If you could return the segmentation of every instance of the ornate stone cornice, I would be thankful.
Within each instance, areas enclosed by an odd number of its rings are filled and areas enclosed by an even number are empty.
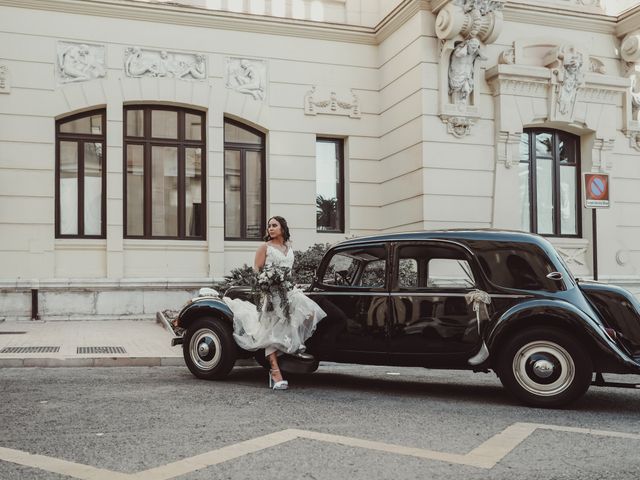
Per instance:
[[[221,11],[164,3],[136,3],[125,0],[0,0],[0,6],[5,6],[88,15],[191,26],[300,37],[374,45],[379,44],[421,10],[436,12],[453,0],[404,0],[375,27],[369,27],[335,24],[326,24],[310,21]],[[504,20],[590,32],[614,34],[621,36],[640,27],[640,6],[625,12],[617,18],[603,14],[587,13],[559,7],[539,6],[532,0],[530,4],[507,2],[503,11]]]
[[[422,10],[428,11],[432,8],[428,0],[404,0],[386,16],[380,22],[375,28],[375,43],[379,44],[397,30],[417,13]]]
[[[508,2],[505,6],[503,13],[505,21],[512,22],[527,23],[542,26],[547,26],[561,28],[567,30],[572,30],[585,31],[597,33],[614,34],[616,30],[617,22],[617,18],[615,17],[602,14],[582,12],[570,9],[564,9],[560,7],[554,7],[534,5],[516,3]]]
[[[619,16],[617,20],[616,30],[615,34],[619,37],[625,36],[629,33],[640,29],[640,4],[624,12]]]
[[[335,24],[326,24],[309,21],[212,10],[173,4],[143,3],[136,3],[125,0],[0,0],[0,6],[7,6],[114,18],[175,24],[180,25],[270,34],[366,44],[377,44],[376,32],[375,28]],[[412,0],[406,3],[413,3],[417,0]]]

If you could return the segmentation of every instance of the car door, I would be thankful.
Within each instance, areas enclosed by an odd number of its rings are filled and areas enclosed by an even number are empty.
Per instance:
[[[394,273],[390,298],[392,315],[389,330],[389,349],[392,363],[432,366],[455,366],[456,360],[462,364],[477,351],[481,344],[475,312],[472,305],[467,303],[465,296],[477,287],[472,266],[472,260],[465,248],[452,242],[434,240],[397,244],[393,256]]]
[[[318,272],[318,276],[313,289],[308,295],[327,313],[327,317],[321,321],[314,336],[312,348],[321,358],[364,363],[385,363],[387,352],[387,324],[389,317],[389,270],[388,247],[383,243],[378,244],[349,246],[337,249],[328,254],[323,261]]]

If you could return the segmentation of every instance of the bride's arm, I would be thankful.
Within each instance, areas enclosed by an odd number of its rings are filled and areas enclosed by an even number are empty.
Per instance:
[[[267,243],[264,243],[257,249],[254,262],[254,271],[260,271],[264,267],[266,260]]]

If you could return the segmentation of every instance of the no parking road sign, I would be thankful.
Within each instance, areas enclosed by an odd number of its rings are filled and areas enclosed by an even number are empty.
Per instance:
[[[584,176],[585,208],[609,208],[609,178],[608,174],[596,173],[585,173]]]

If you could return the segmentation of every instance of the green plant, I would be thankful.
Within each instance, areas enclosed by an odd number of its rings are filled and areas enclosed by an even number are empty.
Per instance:
[[[228,288],[232,286],[252,286],[255,278],[255,273],[252,266],[245,264],[243,266],[232,269],[230,273],[224,277],[222,282],[216,284],[214,287],[222,293]]]
[[[330,248],[331,244],[327,243],[317,243],[302,251],[294,251],[295,257],[295,261],[293,269],[293,277],[296,284],[310,284],[323,257],[327,250]]]
[[[294,267],[292,271],[293,280],[297,284],[310,284],[321,261],[326,251],[330,248],[331,244],[327,243],[316,243],[303,251],[299,250],[294,251],[295,257]],[[256,274],[251,266],[244,264],[243,266],[232,269],[230,273],[224,277],[224,280],[214,285],[214,288],[222,293],[231,286],[253,286],[255,282]]]
[[[316,200],[316,205],[317,225],[323,227],[332,227],[337,213],[338,206],[337,199],[332,197],[326,198],[321,195],[317,195]]]

